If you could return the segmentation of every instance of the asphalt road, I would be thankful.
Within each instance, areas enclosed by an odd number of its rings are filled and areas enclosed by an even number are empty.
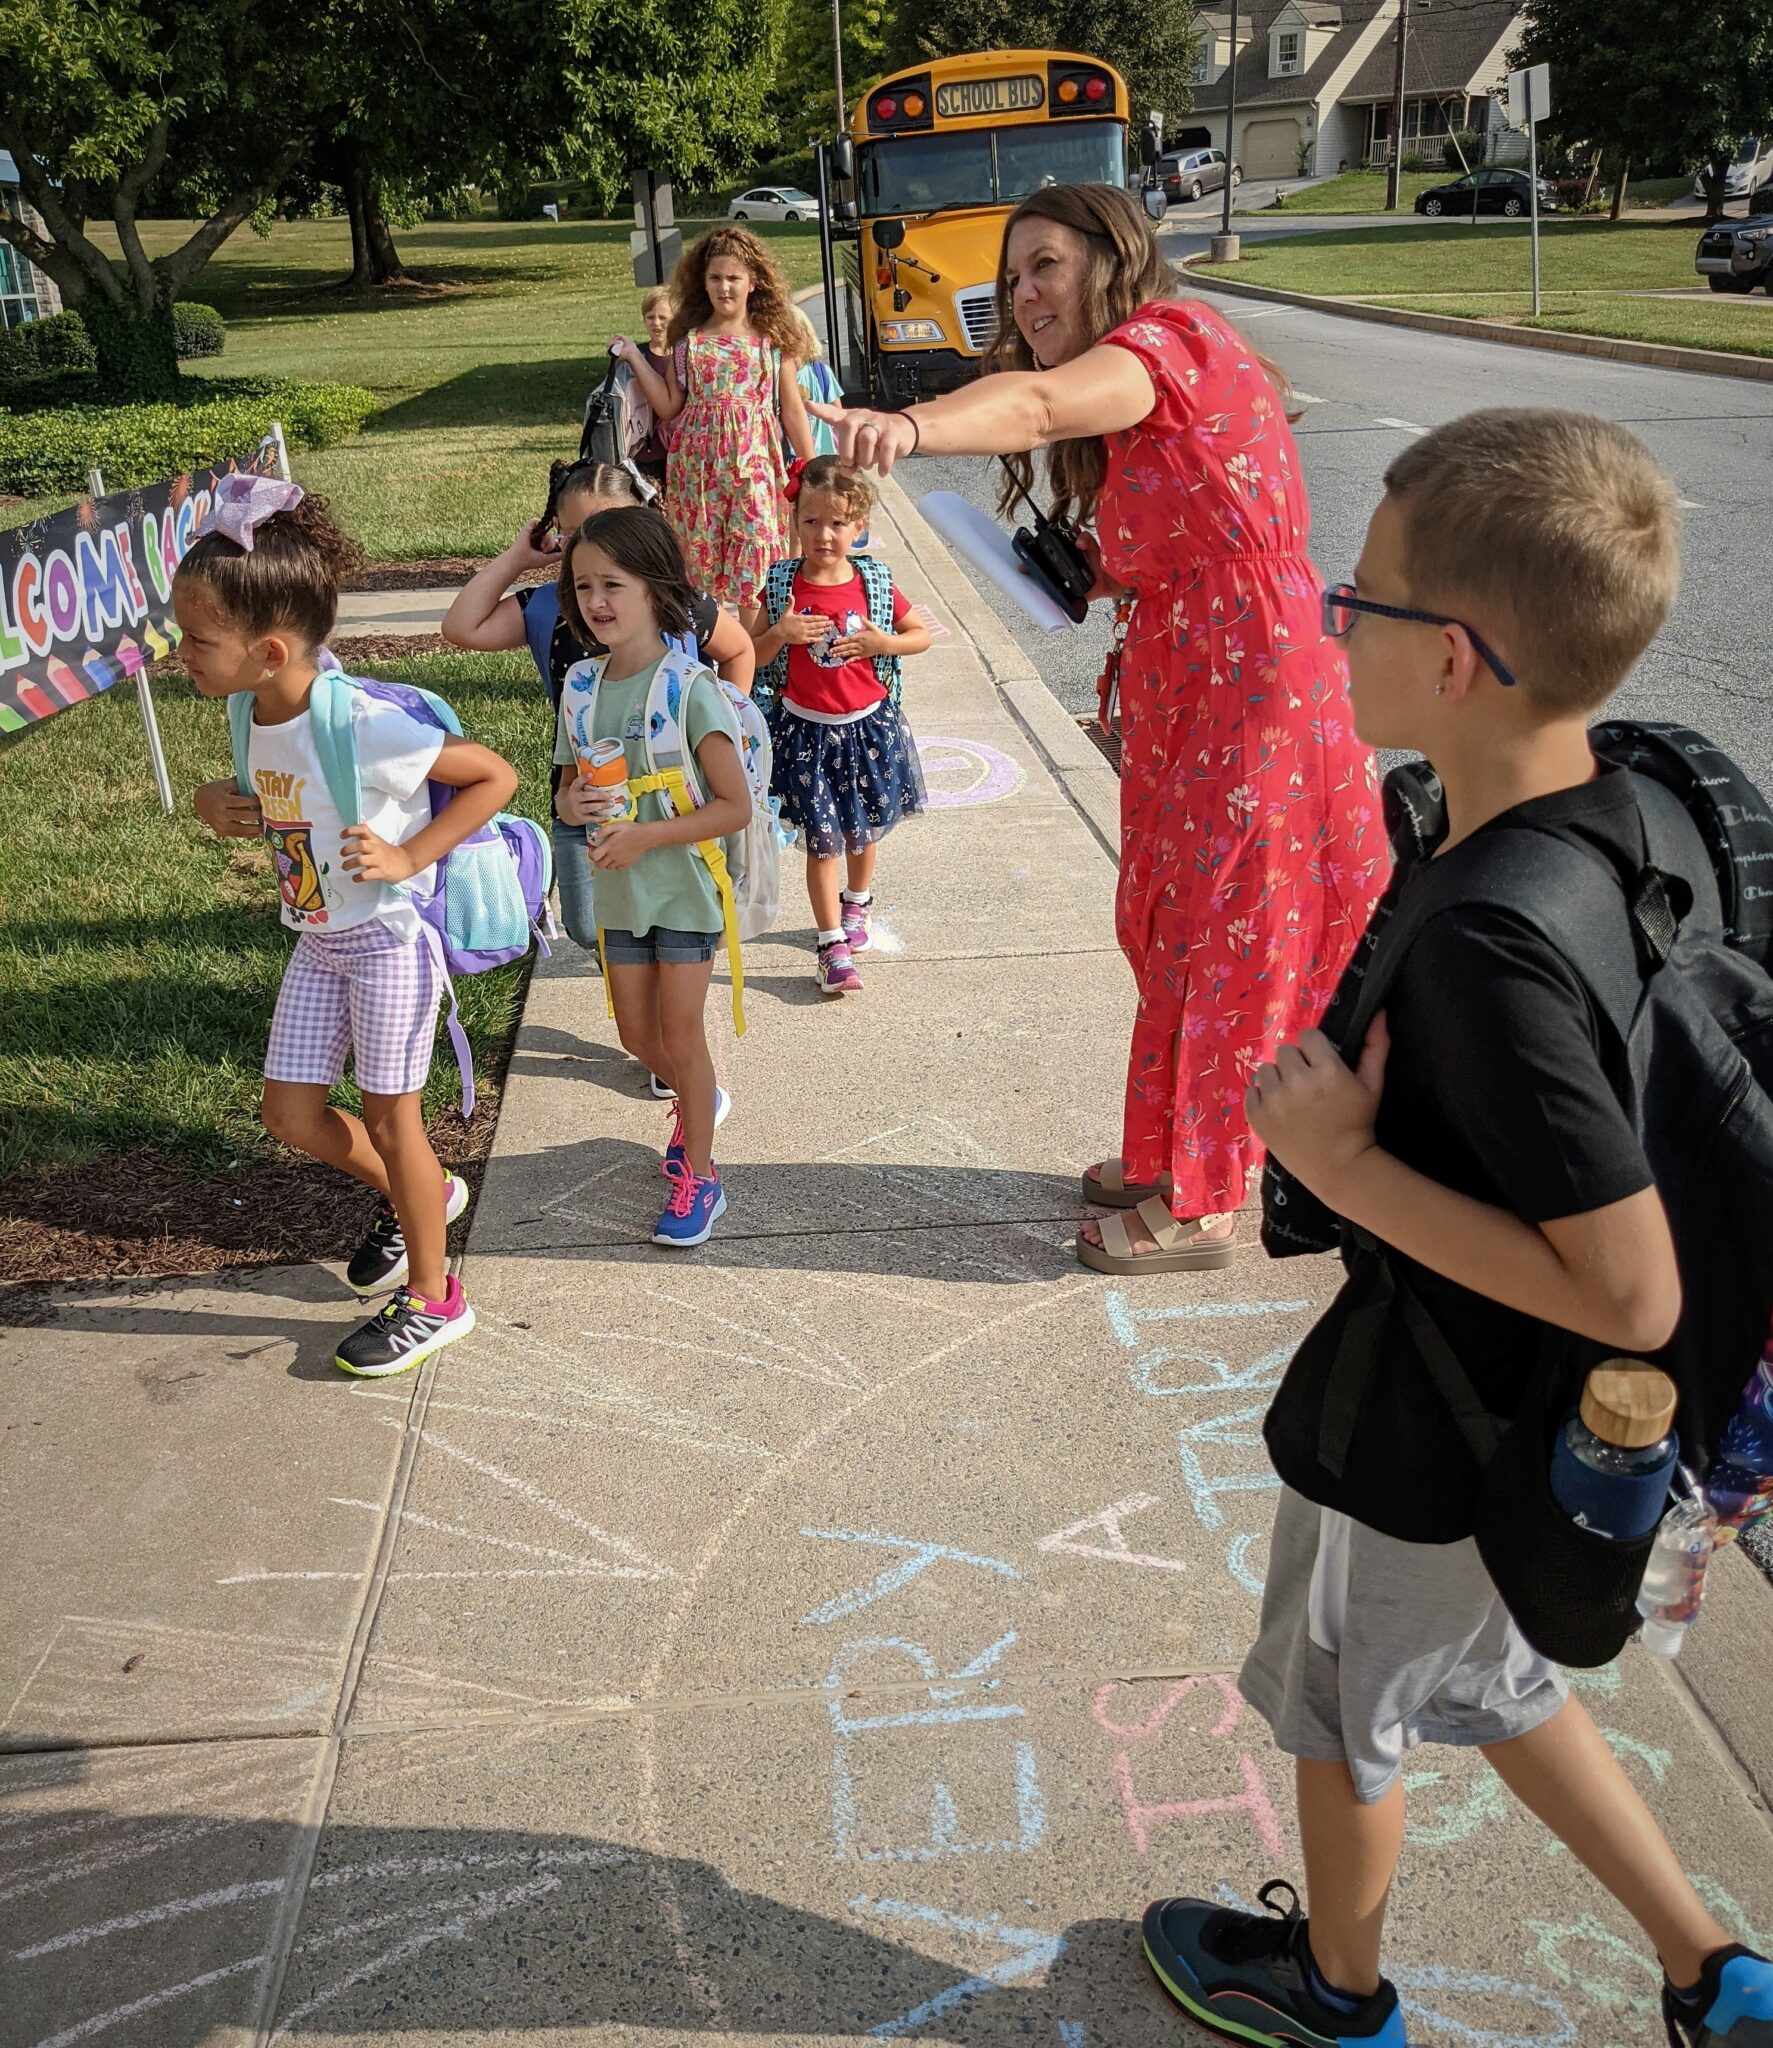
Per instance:
[[[1504,404],[1557,405],[1596,412],[1632,427],[1668,469],[1686,506],[1684,588],[1678,606],[1617,700],[1632,715],[1684,719],[1725,745],[1765,788],[1773,790],[1773,610],[1768,591],[1768,540],[1773,531],[1773,386],[1539,352],[1462,338],[1442,337],[1232,298],[1197,288],[1284,366],[1309,403],[1297,431],[1313,508],[1313,555],[1327,579],[1350,573],[1386,467],[1413,435],[1473,407]],[[1090,708],[1107,636],[1106,615],[1073,632],[1049,637],[1030,626],[1008,601],[986,592],[1056,695],[1074,712]],[[919,458],[897,471],[914,497],[942,487],[988,504],[996,466],[983,460]]]

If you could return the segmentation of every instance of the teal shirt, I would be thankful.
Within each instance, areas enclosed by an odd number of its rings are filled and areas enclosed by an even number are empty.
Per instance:
[[[690,844],[654,848],[623,871],[592,869],[597,926],[642,935],[656,928],[718,934],[725,928],[718,891],[705,863]],[[594,732],[579,739],[619,738],[623,740],[629,776],[637,781],[648,772],[642,730],[648,692],[657,666],[656,662],[630,678],[605,678],[597,692]],[[738,725],[713,673],[702,669],[691,684],[684,707],[684,732],[692,756],[710,734],[722,734],[739,747]],[[575,761],[572,726],[573,691],[563,692],[554,756],[555,764],[571,768]],[[653,792],[638,798],[638,819],[644,823],[668,817],[661,795]]]

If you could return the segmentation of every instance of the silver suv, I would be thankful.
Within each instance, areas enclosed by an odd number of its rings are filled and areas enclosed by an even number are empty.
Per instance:
[[[1206,192],[1223,189],[1227,174],[1226,154],[1216,149],[1203,148],[1184,152],[1170,152],[1160,157],[1156,166],[1156,175],[1167,199],[1174,203],[1200,199]],[[1228,170],[1234,190],[1243,178],[1242,167],[1232,163]]]

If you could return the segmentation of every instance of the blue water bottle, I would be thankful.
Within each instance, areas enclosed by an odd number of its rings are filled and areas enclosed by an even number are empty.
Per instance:
[[[1574,1523],[1598,1535],[1621,1541],[1643,1536],[1656,1526],[1665,1507],[1679,1447],[1670,1430],[1678,1395],[1667,1375],[1638,1361],[1614,1359],[1594,1368],[1587,1377],[1578,1411],[1570,1417],[1554,1444],[1550,1481],[1553,1498]]]

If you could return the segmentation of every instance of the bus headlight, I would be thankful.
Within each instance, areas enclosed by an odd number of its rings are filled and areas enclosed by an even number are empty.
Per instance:
[[[891,344],[940,343],[947,339],[939,321],[924,318],[886,321],[881,326],[882,339]]]

